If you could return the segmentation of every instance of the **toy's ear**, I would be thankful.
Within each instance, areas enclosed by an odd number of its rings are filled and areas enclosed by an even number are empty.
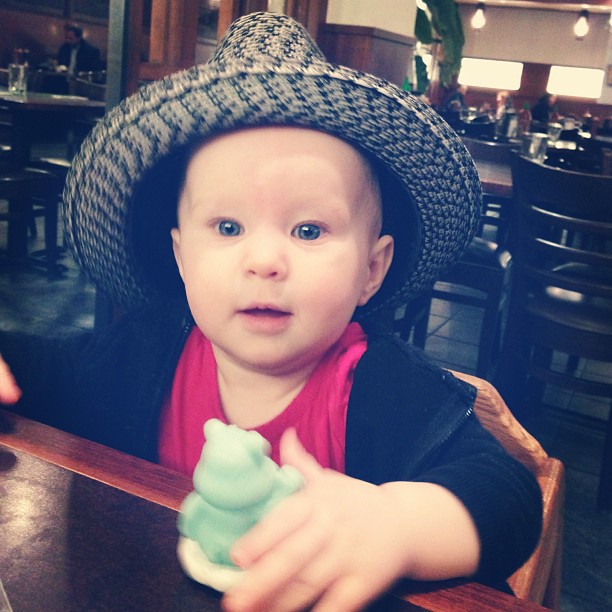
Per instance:
[[[258,433],[254,431],[248,431],[246,439],[246,446],[252,458],[263,457],[264,455],[268,456],[270,453],[270,443]]]
[[[221,431],[225,426],[220,420],[212,418],[208,420],[204,425],[204,434],[206,439],[208,440],[210,436],[214,436],[216,432]]]

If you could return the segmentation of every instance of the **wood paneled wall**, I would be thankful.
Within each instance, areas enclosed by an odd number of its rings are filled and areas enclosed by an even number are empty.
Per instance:
[[[411,62],[414,43],[414,39],[371,27],[334,24],[323,24],[319,31],[318,42],[323,52],[330,61],[374,74],[400,86],[403,84],[407,73],[407,69]]]

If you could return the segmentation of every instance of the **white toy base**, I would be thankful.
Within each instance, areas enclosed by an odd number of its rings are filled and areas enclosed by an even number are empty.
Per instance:
[[[203,584],[221,592],[224,592],[239,582],[245,572],[241,569],[211,562],[196,541],[180,536],[177,547],[177,555],[181,565],[186,574],[197,582]]]

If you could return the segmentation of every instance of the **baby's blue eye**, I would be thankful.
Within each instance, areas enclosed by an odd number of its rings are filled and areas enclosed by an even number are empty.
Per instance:
[[[305,223],[298,226],[293,230],[293,235],[298,238],[302,240],[306,240],[310,241],[315,240],[320,237],[321,233],[321,228],[317,225],[309,223]]]
[[[241,234],[241,226],[237,222],[225,220],[218,223],[218,230],[221,235],[230,237],[237,236]]]

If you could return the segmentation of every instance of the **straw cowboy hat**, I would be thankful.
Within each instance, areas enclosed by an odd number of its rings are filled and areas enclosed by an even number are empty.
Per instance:
[[[460,254],[471,240],[481,209],[480,183],[473,161],[456,133],[431,108],[394,85],[373,76],[328,62],[304,28],[286,15],[254,12],[233,23],[211,60],[145,86],[113,108],[92,131],[75,158],[65,188],[64,220],[66,233],[78,263],[112,301],[128,309],[183,290],[172,255],[169,229],[176,223],[176,202],[189,144],[237,128],[267,125],[292,125],[320,130],[341,138],[358,147],[379,171],[383,203],[384,231],[394,235],[396,246],[393,264],[379,293],[363,309],[363,316],[408,301],[429,287]]]

